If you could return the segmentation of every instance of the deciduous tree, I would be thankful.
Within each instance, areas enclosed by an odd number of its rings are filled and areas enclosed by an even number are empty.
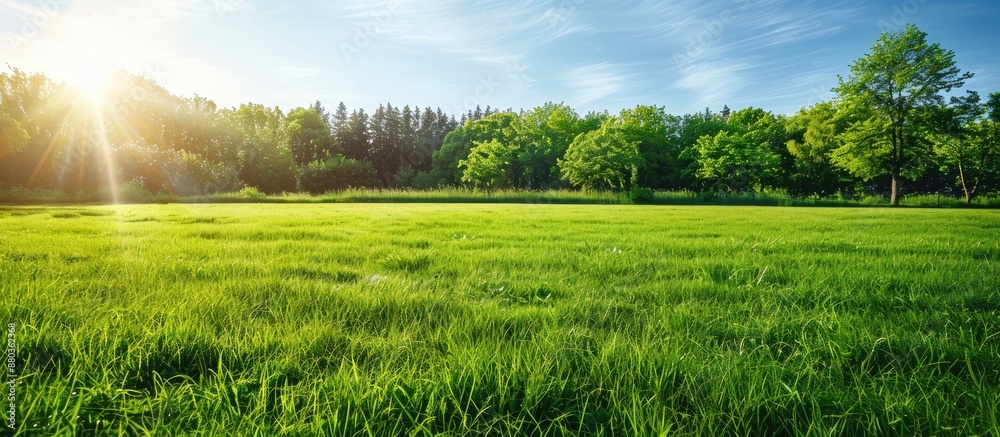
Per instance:
[[[935,117],[942,125],[935,139],[935,150],[941,158],[944,170],[954,168],[957,172],[956,184],[961,188],[967,203],[971,203],[973,198],[981,188],[996,184],[998,165],[1000,161],[1000,152],[996,145],[997,126],[995,122],[986,117],[988,105],[983,105],[978,93],[971,91],[965,97],[952,97],[950,106],[941,110]],[[994,94],[993,99],[1000,100],[1000,95]]]
[[[833,102],[822,102],[810,108],[804,109],[786,121],[786,130],[793,138],[785,144],[794,161],[794,166],[786,185],[792,195],[809,195],[826,196],[836,194],[839,190],[847,188],[848,174],[831,162],[830,153],[839,147],[838,135],[843,131],[842,123],[837,123],[837,108]]]
[[[288,114],[285,127],[291,152],[296,165],[303,165],[315,161],[324,159],[335,154],[333,149],[335,142],[329,126],[317,109],[311,108],[297,108]]]
[[[930,163],[933,153],[929,136],[934,132],[933,113],[946,104],[942,93],[961,87],[973,74],[968,72],[964,73],[954,65],[954,52],[926,41],[927,34],[911,25],[896,33],[884,33],[869,53],[850,66],[850,77],[840,79],[839,86],[833,89],[840,97],[851,122],[842,138],[844,144],[833,153],[834,162],[857,176],[867,179],[889,174],[892,181],[891,204],[898,205],[903,178],[913,179],[918,178]]]
[[[587,189],[612,189],[625,191],[633,187],[639,179],[639,169],[643,163],[638,141],[630,140],[622,128],[622,120],[617,117],[607,119],[600,129],[581,134],[571,144],[564,158],[559,161],[562,177],[573,185]]]
[[[477,142],[466,159],[459,161],[459,168],[463,169],[462,182],[481,188],[491,190],[505,183],[505,175],[509,167],[515,148],[509,145],[505,145],[494,139],[484,142]]]

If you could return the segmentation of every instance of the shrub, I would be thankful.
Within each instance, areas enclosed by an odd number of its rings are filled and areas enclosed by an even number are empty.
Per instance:
[[[628,196],[632,203],[639,204],[643,204],[652,203],[654,195],[653,191],[649,188],[645,187],[634,187],[629,191]]]
[[[341,154],[323,161],[315,161],[302,167],[299,176],[299,189],[315,194],[319,194],[329,191],[338,191],[353,188],[376,187],[380,185],[375,168],[370,163],[346,158]]]
[[[296,167],[293,161],[290,151],[284,147],[277,148],[265,148],[250,157],[244,158],[239,174],[240,179],[247,185],[258,188],[262,193],[273,194],[295,190],[297,181]]]
[[[719,193],[713,188],[700,192],[699,196],[703,202],[713,202],[719,197]]]
[[[247,199],[262,199],[267,196],[257,188],[251,186],[247,186],[240,190],[238,194],[240,198]]]
[[[184,196],[210,194],[235,191],[241,185],[237,169],[230,164],[222,162],[212,162],[197,154],[182,151],[169,158],[165,163],[163,171],[166,175],[173,193]]]
[[[120,184],[118,190],[118,195],[119,199],[114,199],[130,202],[141,202],[150,200],[153,196],[151,192],[145,188],[140,181],[130,181]]]
[[[434,178],[431,172],[427,171],[420,171],[415,174],[412,182],[412,186],[417,189],[426,190],[437,188],[438,181]]]

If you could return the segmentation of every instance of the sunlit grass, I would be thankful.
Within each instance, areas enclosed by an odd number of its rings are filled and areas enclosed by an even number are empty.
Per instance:
[[[23,377],[18,386],[18,424],[24,434],[381,435],[563,435],[567,434],[794,435],[988,435],[1000,431],[1000,280],[999,214],[984,210],[555,205],[543,203],[517,205],[418,204],[132,205],[89,207],[11,207],[0,209],[0,323],[16,323]]]
[[[302,193],[265,194],[252,187],[233,192],[181,197],[166,193],[151,194],[135,183],[124,183],[114,194],[109,190],[82,192],[73,195],[51,190],[7,188],[0,190],[0,204],[25,205],[77,204],[86,203],[352,203],[471,203],[627,205],[633,203],[627,194],[607,191],[552,190],[541,191],[505,190],[486,191],[463,188],[442,188],[431,190],[399,189],[350,189],[317,195]],[[866,196],[850,198],[832,198],[794,197],[781,192],[718,194],[700,194],[688,191],[658,191],[648,203],[663,205],[728,205],[761,206],[889,207],[888,197]],[[1000,208],[1000,198],[995,193],[976,197],[969,206],[962,198],[940,195],[910,195],[902,197],[900,205],[906,207],[951,208]]]

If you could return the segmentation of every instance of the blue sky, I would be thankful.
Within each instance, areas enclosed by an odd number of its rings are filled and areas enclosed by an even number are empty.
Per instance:
[[[977,75],[965,88],[987,93],[1000,90],[1000,30],[1000,2],[925,0],[861,1],[712,0],[598,2],[589,0],[458,1],[396,1],[132,0],[0,0],[0,60],[23,70],[43,72],[61,81],[84,82],[110,65],[152,77],[173,92],[187,96],[199,94],[227,107],[250,101],[288,109],[321,100],[330,109],[342,100],[351,108],[373,109],[383,102],[439,107],[452,114],[477,105],[526,110],[548,101],[565,102],[582,114],[592,110],[618,110],[640,104],[664,105],[669,113],[680,114],[728,105],[734,109],[752,106],[787,114],[833,95],[829,92],[852,61],[865,54],[883,30],[896,30],[909,21],[929,33],[930,40],[956,52],[958,66]]]

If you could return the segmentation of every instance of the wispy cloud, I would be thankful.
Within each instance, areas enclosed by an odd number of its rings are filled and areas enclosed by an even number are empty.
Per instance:
[[[696,95],[694,102],[697,106],[716,104],[721,105],[725,99],[734,97],[747,84],[746,72],[750,67],[746,64],[736,64],[717,62],[703,62],[693,66],[683,73],[675,84],[676,88],[692,92]]]
[[[554,40],[582,29],[583,21],[574,22],[573,12],[559,9],[560,3],[529,0],[514,4],[482,1],[443,0],[428,4],[417,4],[413,1],[399,1],[395,7],[390,8],[388,3],[375,3],[357,0],[350,0],[326,7],[328,14],[350,21],[358,30],[377,23],[377,38],[420,50],[451,54],[473,62],[497,65],[506,65],[522,61],[527,53]]]
[[[0,59],[26,71],[42,71],[61,81],[72,77],[84,62],[109,62],[133,72],[165,70],[164,84],[177,93],[206,95],[226,105],[252,100],[289,107],[308,104],[318,99],[371,108],[387,100],[463,108],[471,104],[529,108],[547,100],[567,101],[582,110],[612,110],[641,103],[670,105],[671,111],[697,111],[705,106],[737,108],[754,105],[788,113],[827,95],[839,75],[873,43],[879,20],[888,20],[903,1],[807,0],[623,0],[612,4],[585,0],[514,0],[506,3],[481,0],[367,0],[274,2],[261,0],[0,0]],[[1000,11],[999,6],[973,0],[925,3],[910,16],[937,41],[942,34],[947,48],[956,50],[959,67],[978,73],[967,87],[985,92],[1000,88],[988,35]],[[17,40],[33,17],[55,2],[60,5],[28,39]],[[342,51],[343,44],[356,44],[359,53],[350,60]],[[12,36],[19,45],[5,44]]]
[[[574,90],[575,95],[572,101],[578,105],[586,105],[592,102],[614,96],[623,90],[624,86],[635,74],[624,73],[627,69],[622,66],[605,63],[601,63],[575,68],[564,74],[563,78],[570,89]]]
[[[728,3],[705,3],[684,0],[679,3],[690,7],[693,13],[668,30],[673,36],[673,63],[676,70],[672,87],[693,93],[695,105],[721,105],[726,102],[746,101],[750,95],[767,100],[795,99],[805,101],[816,81],[811,79],[803,83],[791,84],[787,77],[803,71],[803,65],[810,65],[809,71],[815,71],[815,65],[802,63],[794,58],[816,58],[813,52],[790,51],[789,47],[813,46],[811,42],[829,39],[843,32],[849,19],[866,13],[866,6],[841,2],[821,5],[814,2],[799,2],[787,0],[751,0]],[[676,7],[678,2],[670,2]]]

